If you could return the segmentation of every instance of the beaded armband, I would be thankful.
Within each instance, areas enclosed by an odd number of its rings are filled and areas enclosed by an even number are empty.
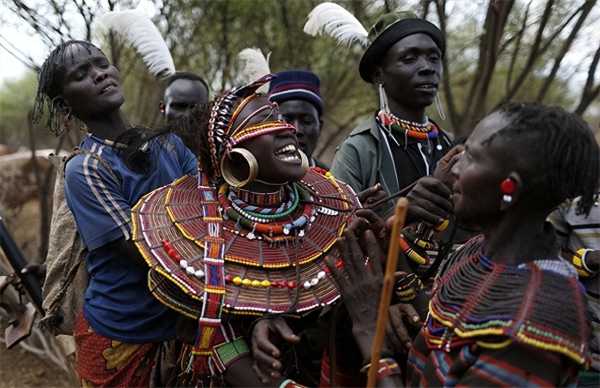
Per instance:
[[[396,282],[395,293],[398,298],[400,302],[407,303],[412,301],[420,290],[423,289],[423,284],[418,276],[414,273],[401,273],[400,279]]]
[[[594,251],[591,249],[587,249],[583,248],[578,250],[572,257],[571,262],[577,271],[580,277],[587,278],[592,277],[598,274],[598,271],[593,271],[589,266],[586,261],[588,253]]]

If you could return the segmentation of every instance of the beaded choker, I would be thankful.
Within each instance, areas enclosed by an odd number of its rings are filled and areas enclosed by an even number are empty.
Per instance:
[[[235,197],[244,202],[251,205],[260,206],[268,208],[270,207],[274,207],[284,202],[286,198],[286,191],[283,187],[275,192],[267,193],[259,193],[246,190],[242,189],[236,189],[230,188]]]
[[[391,131],[399,132],[400,133],[407,137],[420,140],[430,140],[437,139],[439,135],[439,131],[433,122],[429,120],[425,123],[418,123],[401,119],[397,117],[390,112],[379,111],[377,115],[377,120],[380,125]]]
[[[301,237],[305,236],[305,229],[309,223],[315,221],[316,210],[312,204],[312,198],[308,192],[294,183],[291,187],[290,199],[276,208],[266,208],[253,205],[249,205],[236,196],[232,190],[227,194],[228,185],[222,185],[219,191],[219,202],[225,218],[235,222],[236,229],[232,231],[245,237],[249,240],[264,239],[270,242],[280,242],[284,236]],[[300,201],[308,203],[301,206]],[[245,228],[245,233],[240,230]]]

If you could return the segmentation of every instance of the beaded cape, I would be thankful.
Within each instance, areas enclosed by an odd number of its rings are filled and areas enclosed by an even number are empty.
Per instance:
[[[557,352],[580,364],[589,363],[589,351],[588,347],[589,325],[585,310],[586,301],[574,270],[562,260],[538,260],[516,266],[497,264],[482,255],[483,237],[476,237],[454,254],[443,276],[437,279],[429,309],[429,314],[423,333],[429,348],[448,351],[474,342],[485,348],[498,349],[507,346],[514,341],[547,351]]]
[[[350,217],[350,212],[332,210],[341,208],[348,210],[359,205],[351,188],[343,183],[336,181],[330,173],[317,168],[311,168],[299,183],[319,194],[315,199],[317,210],[312,221],[306,228],[303,237],[296,236],[282,243],[272,243],[258,238],[248,239],[232,220],[224,218],[221,227],[221,236],[224,240],[223,247],[224,271],[227,279],[222,307],[224,311],[233,314],[302,313],[333,303],[340,295],[328,272],[324,260],[326,252],[336,258],[332,245],[341,234]],[[203,215],[198,177],[187,176],[144,196],[132,210],[133,239],[151,269],[149,276],[149,287],[153,294],[166,305],[191,318],[199,318],[204,307],[203,296],[208,279],[195,277],[192,271],[188,272],[169,253],[164,241],[196,270],[203,268],[204,246],[209,227]],[[236,277],[250,281],[237,285],[230,280]],[[305,288],[304,283],[312,280],[314,284]],[[213,189],[214,200],[217,196],[217,190]],[[271,285],[265,286],[265,279]]]

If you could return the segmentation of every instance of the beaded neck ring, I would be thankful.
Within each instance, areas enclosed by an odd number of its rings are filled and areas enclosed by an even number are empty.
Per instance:
[[[378,112],[376,119],[379,124],[390,132],[396,132],[402,134],[406,138],[410,138],[418,140],[437,140],[436,148],[439,150],[443,149],[438,138],[440,133],[436,125],[428,119],[426,123],[419,123],[401,119],[397,117],[392,113],[382,110]]]

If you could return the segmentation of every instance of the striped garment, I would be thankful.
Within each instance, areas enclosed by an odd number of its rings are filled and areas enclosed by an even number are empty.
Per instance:
[[[150,167],[147,172],[135,171],[129,168],[120,153],[122,145],[90,135],[86,136],[80,146],[81,152],[68,161],[65,168],[65,199],[75,219],[78,232],[88,252],[85,259],[89,280],[83,307],[85,318],[96,333],[107,338],[128,343],[157,342],[174,338],[173,313],[153,298],[147,286],[147,267],[138,265],[135,261],[125,257],[113,245],[116,240],[130,240],[131,208],[143,195],[184,175],[195,173],[196,159],[176,135],[169,135],[151,140],[147,151]]]
[[[436,281],[427,319],[410,350],[405,370],[405,383],[409,386],[575,386],[581,366],[590,360],[587,343],[589,331],[586,327],[585,298],[578,284],[574,269],[559,259],[534,261],[516,266],[497,264],[481,254],[481,248],[485,243],[482,238],[474,238],[449,259],[441,276]],[[570,300],[570,304],[562,304],[563,299]]]
[[[563,250],[563,257],[570,262],[571,253],[583,248],[600,250],[600,204],[596,202],[588,216],[576,214],[576,202],[559,207],[549,216],[549,220],[555,227],[559,242]],[[600,386],[600,295],[599,288],[600,281],[597,276],[591,279],[581,279],[586,289],[588,300],[588,308],[590,316],[592,329],[592,339],[590,345],[592,361],[590,370],[581,374],[580,379],[580,385],[596,386]]]
[[[448,352],[441,349],[429,349],[423,337],[420,333],[413,343],[407,362],[407,376],[406,385],[413,387],[442,386],[446,387],[459,386],[479,387],[502,386],[522,387],[543,386],[574,386],[578,369],[574,363],[568,361],[557,353],[545,352],[533,347],[516,343],[499,349],[485,349],[477,345],[475,341]]]

